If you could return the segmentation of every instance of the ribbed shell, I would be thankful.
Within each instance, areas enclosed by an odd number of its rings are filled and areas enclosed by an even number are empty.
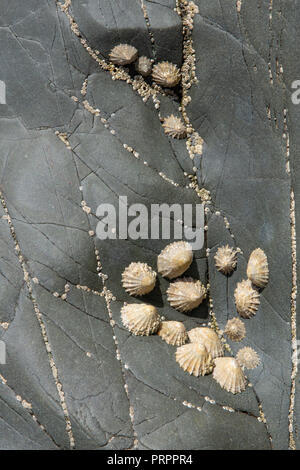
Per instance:
[[[187,372],[191,375],[192,374],[197,377],[201,375],[205,375],[210,373],[213,368],[213,364],[212,359],[206,348],[202,344],[198,343],[189,343],[191,344],[186,344],[178,348],[176,352],[176,360],[179,364],[182,369]]]
[[[244,280],[238,283],[234,293],[235,301],[237,310],[241,317],[246,318],[250,318],[255,315],[258,308],[260,302],[259,297],[259,293],[253,288],[250,280]]]
[[[215,258],[216,269],[226,275],[231,273],[235,268],[237,263],[237,259],[236,255],[237,253],[233,248],[228,245],[224,246],[219,247],[214,258]]]
[[[186,137],[186,128],[182,120],[172,114],[164,119],[164,121],[162,125],[165,133],[173,138],[181,139]]]
[[[137,296],[144,295],[152,291],[155,286],[156,278],[156,272],[149,266],[145,263],[136,262],[132,262],[129,266],[125,268],[124,272],[122,274],[122,284],[125,289],[130,295]]]
[[[224,355],[224,351],[222,343],[219,338],[217,334],[211,328],[203,327],[196,327],[188,332],[188,337],[192,343],[200,343],[205,346],[207,350],[213,359]]]
[[[222,357],[214,360],[215,366],[213,373],[213,377],[219,384],[225,390],[234,394],[242,392],[246,387],[246,379],[242,369],[238,363],[236,359],[228,357]]]
[[[192,249],[189,243],[183,241],[179,241],[170,244],[165,247],[158,256],[157,265],[159,273],[163,276],[172,279],[178,277],[184,273],[189,267],[192,262],[193,258],[193,254]]]
[[[151,305],[145,304],[124,304],[121,310],[121,318],[124,326],[135,335],[141,335],[148,336],[156,332],[160,325],[160,317],[155,307]]]
[[[248,369],[252,369],[256,368],[259,364],[260,363],[260,359],[256,351],[250,347],[244,347],[238,351],[236,358],[241,367],[244,367]]]
[[[119,44],[112,49],[109,55],[110,57],[111,62],[118,65],[126,65],[131,63],[135,61],[138,55],[138,52],[136,48],[130,45],[126,44]]]
[[[246,333],[246,329],[244,324],[237,316],[236,318],[230,319],[227,323],[225,329],[225,333],[231,341],[238,342],[240,341],[245,337]]]
[[[180,346],[186,343],[188,339],[188,336],[185,327],[182,322],[174,321],[162,321],[159,329],[157,333],[166,343],[173,345]]]
[[[184,278],[175,281],[171,283],[167,291],[167,297],[170,304],[174,308],[181,312],[187,312],[192,310],[198,307],[206,296],[206,289],[203,284],[199,280],[195,280],[191,278]]]
[[[154,65],[152,73],[153,80],[160,85],[167,87],[173,87],[177,85],[180,80],[180,72],[176,65],[166,61]]]
[[[135,65],[135,67],[138,73],[145,77],[151,74],[152,68],[152,63],[150,59],[145,56],[140,56],[142,57],[139,57]]]
[[[265,287],[268,282],[269,278],[269,271],[267,257],[261,248],[257,248],[250,255],[247,267],[247,277],[257,286],[261,288]]]

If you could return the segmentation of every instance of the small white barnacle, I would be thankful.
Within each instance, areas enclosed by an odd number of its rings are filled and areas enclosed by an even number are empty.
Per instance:
[[[172,114],[164,119],[164,121],[162,125],[165,133],[173,138],[181,139],[186,137],[186,128],[182,120]]]
[[[213,377],[219,384],[225,390],[234,394],[239,393],[245,390],[246,386],[246,379],[242,369],[235,358],[227,357],[222,357],[214,359],[215,367],[213,373]]]
[[[237,258],[236,256],[237,252],[233,248],[228,245],[224,246],[219,247],[214,258],[215,258],[215,262],[217,270],[222,272],[224,274],[229,274],[235,269],[237,262]]]
[[[153,80],[160,85],[167,87],[175,87],[179,83],[181,75],[179,70],[176,65],[166,61],[164,61],[157,64],[153,66],[152,74]]]
[[[237,310],[241,317],[246,318],[250,318],[255,315],[257,310],[260,303],[259,297],[259,293],[253,288],[250,279],[244,280],[237,284],[234,294],[236,306]]]
[[[187,342],[188,338],[185,326],[182,322],[174,321],[162,321],[160,325],[159,329],[157,333],[165,342],[172,345],[181,346]]]
[[[267,257],[263,250],[257,247],[251,254],[248,261],[247,270],[247,277],[251,280],[253,284],[261,288],[265,287],[268,282],[269,278],[269,271]]]
[[[192,374],[197,377],[201,375],[202,376],[211,373],[213,368],[213,364],[211,356],[208,352],[206,348],[200,343],[189,343],[177,348],[176,355],[176,360],[179,364],[182,369],[187,372],[191,375]]]
[[[204,345],[209,353],[213,359],[224,355],[224,349],[222,343],[217,335],[213,329],[205,327],[196,327],[188,332],[188,337],[192,343],[200,343]]]
[[[112,49],[109,55],[110,57],[111,62],[118,65],[125,65],[129,64],[133,62],[137,59],[138,53],[137,49],[134,47],[128,44],[119,44]]]
[[[256,351],[250,347],[244,347],[238,351],[236,358],[241,367],[244,367],[248,369],[252,369],[256,368],[259,364],[260,363],[260,359]]]
[[[145,304],[124,304],[121,310],[121,317],[123,325],[131,332],[135,335],[139,335],[148,336],[156,332],[160,325],[160,317],[155,307],[151,305]]]
[[[131,295],[135,296],[139,296],[144,295],[150,292],[154,289],[156,281],[156,273],[150,266],[145,263],[137,262],[133,262],[128,266],[127,266],[122,274],[122,284],[126,291]]]
[[[199,280],[195,280],[191,278],[183,278],[177,280],[170,284],[169,288],[167,290],[167,297],[170,305],[176,309],[181,312],[187,312],[192,310],[198,307],[202,302],[206,296],[206,289],[204,285]]]
[[[165,247],[158,256],[157,265],[159,273],[163,276],[172,279],[178,277],[184,273],[188,269],[192,262],[193,258],[192,246],[188,243],[183,241],[179,241],[170,244]]]
[[[145,56],[140,56],[136,62],[135,67],[138,73],[145,77],[150,75],[152,70],[152,62],[149,58]]]
[[[227,323],[225,327],[225,333],[231,341],[238,342],[240,341],[245,337],[246,333],[246,329],[244,324],[237,316],[236,318],[230,319]]]

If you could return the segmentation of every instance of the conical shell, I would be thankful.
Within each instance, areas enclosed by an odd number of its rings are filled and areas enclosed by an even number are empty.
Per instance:
[[[185,312],[190,311],[198,307],[206,296],[206,289],[202,283],[198,280],[195,280],[191,278],[185,278],[177,280],[171,283],[167,291],[167,297],[170,305],[176,309],[181,312]]]
[[[215,262],[217,270],[222,272],[224,274],[230,274],[235,268],[237,263],[237,259],[236,255],[237,253],[233,248],[228,245],[224,246],[219,247],[214,258],[215,258]]]
[[[179,364],[182,369],[187,372],[191,375],[192,374],[197,377],[200,375],[205,375],[210,373],[213,368],[213,364],[212,359],[206,348],[202,344],[198,343],[189,343],[191,344],[186,344],[178,348],[176,352],[176,360]]]
[[[145,77],[149,75],[151,75],[150,74],[152,70],[152,61],[148,58],[146,56],[142,56],[140,57],[139,57],[135,65],[135,67],[138,73]]]
[[[224,355],[224,351],[222,343],[219,338],[217,334],[211,328],[203,327],[196,327],[188,332],[188,337],[192,343],[200,343],[205,346],[207,350],[213,359]]]
[[[189,267],[192,262],[193,258],[193,254],[192,249],[189,243],[183,241],[179,241],[170,244],[166,246],[158,256],[157,265],[159,273],[163,276],[172,279],[178,277],[184,273]]]
[[[256,351],[250,347],[244,347],[238,351],[236,358],[241,367],[244,367],[248,369],[252,369],[256,368],[259,364],[260,363],[260,359]]]
[[[246,379],[242,369],[238,363],[236,359],[229,357],[223,357],[214,359],[215,367],[213,373],[213,377],[219,384],[225,390],[234,394],[242,392],[246,387]]]
[[[167,87],[173,87],[177,85],[180,80],[180,74],[179,70],[176,65],[166,61],[154,65],[152,73],[153,80],[160,85]]]
[[[111,62],[118,65],[126,65],[131,63],[135,61],[138,55],[138,52],[136,48],[130,45],[126,44],[119,44],[112,49],[109,55],[110,57]]]
[[[141,335],[148,336],[156,332],[160,325],[160,317],[155,307],[151,305],[145,304],[124,304],[121,310],[121,318],[124,326],[135,335]]]
[[[247,267],[247,277],[251,280],[253,284],[261,288],[265,287],[268,282],[269,278],[269,271],[267,257],[261,248],[257,248],[250,255]]]
[[[137,296],[144,295],[152,291],[155,285],[156,279],[156,272],[149,266],[145,263],[136,262],[132,262],[129,266],[125,268],[124,272],[122,274],[122,284],[125,289],[130,295]]]
[[[177,117],[172,114],[173,115],[171,115],[164,119],[164,121],[162,125],[165,133],[173,138],[181,139],[186,137],[186,127],[181,119]]]
[[[159,329],[157,333],[161,338],[169,344],[179,346],[185,344],[188,339],[188,336],[185,327],[182,322],[174,321],[162,321]]]
[[[246,329],[244,324],[238,317],[228,320],[228,321],[225,328],[225,333],[231,341],[238,342],[240,341],[245,337],[246,333]]]
[[[234,293],[235,301],[237,310],[241,317],[245,318],[249,318],[255,315],[258,308],[260,302],[259,297],[259,293],[253,288],[250,280],[244,280],[238,283]]]

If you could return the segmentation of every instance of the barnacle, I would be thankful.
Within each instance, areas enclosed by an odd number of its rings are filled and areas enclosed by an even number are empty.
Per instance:
[[[165,247],[158,256],[157,265],[159,273],[168,278],[172,279],[181,275],[186,271],[192,262],[193,256],[191,245],[188,243],[183,241],[179,241],[170,244]]]
[[[256,351],[250,347],[244,347],[238,351],[236,358],[240,366],[244,367],[248,369],[252,369],[256,368],[259,364],[260,363],[260,359]]]
[[[244,318],[249,318],[255,315],[258,308],[260,302],[259,297],[259,293],[253,288],[250,280],[244,280],[238,283],[234,293],[235,301],[238,313]]]
[[[237,316],[236,318],[230,319],[227,323],[225,327],[225,333],[231,341],[238,342],[240,341],[245,337],[246,333],[246,329],[244,324]]]
[[[182,369],[195,376],[204,375],[209,374],[213,368],[213,364],[212,359],[206,348],[200,343],[189,343],[177,348],[176,355],[176,360],[179,364]]]
[[[237,262],[236,253],[237,253],[233,248],[228,245],[224,246],[219,247],[214,258],[215,258],[215,262],[217,270],[220,271],[225,274],[229,274],[235,269]]]
[[[137,262],[133,262],[126,268],[122,274],[122,284],[126,291],[131,295],[135,296],[144,295],[152,291],[155,285],[156,279],[156,272],[149,266],[145,263]]]
[[[142,56],[140,57],[139,57],[135,65],[135,67],[138,73],[145,77],[149,75],[151,75],[150,74],[152,70],[152,61],[148,58],[146,56]]]
[[[191,278],[184,278],[175,281],[171,283],[167,291],[167,297],[170,305],[176,309],[181,312],[185,312],[190,311],[198,307],[206,296],[206,289],[203,284],[199,280],[195,280]]]
[[[224,352],[223,346],[218,336],[215,331],[210,328],[204,327],[196,327],[188,332],[188,337],[192,343],[200,343],[205,346],[207,350],[210,354],[213,359],[217,357],[223,356]]]
[[[110,57],[111,62],[118,65],[126,65],[131,63],[135,61],[138,55],[138,52],[136,48],[130,45],[126,44],[119,44],[112,49],[109,55]]]
[[[180,80],[180,72],[176,65],[166,61],[164,61],[154,65],[152,73],[153,80],[160,85],[167,87],[173,87],[177,85]]]
[[[143,335],[148,336],[156,332],[160,325],[160,317],[155,307],[151,305],[145,304],[127,304],[125,303],[121,310],[121,318],[124,326],[135,335]]]
[[[169,344],[179,346],[185,344],[188,338],[186,330],[184,325],[182,322],[174,321],[162,321],[160,325],[159,329],[157,333],[161,338]]]
[[[261,288],[265,286],[268,282],[269,278],[269,271],[267,257],[263,250],[257,247],[251,254],[248,261],[247,270],[247,276],[252,282],[252,283]]]
[[[246,387],[246,379],[242,369],[238,363],[236,359],[229,357],[223,357],[214,359],[215,367],[213,373],[213,377],[219,384],[225,390],[234,394],[242,392]]]
[[[171,136],[171,137],[180,139],[186,137],[186,128],[182,120],[172,114],[164,119],[164,121],[162,125],[166,134]]]

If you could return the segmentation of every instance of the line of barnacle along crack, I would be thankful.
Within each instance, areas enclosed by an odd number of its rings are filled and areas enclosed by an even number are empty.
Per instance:
[[[246,337],[246,328],[244,323],[238,316],[227,321],[224,333],[218,335],[214,329],[209,327],[197,327],[187,332],[183,323],[179,321],[169,321],[160,316],[155,306],[144,303],[125,303],[121,309],[121,319],[123,324],[132,334],[140,336],[159,335],[167,344],[177,347],[174,359],[184,371],[196,377],[210,374],[223,389],[234,394],[244,391],[247,386],[247,379],[244,373],[245,369],[253,369],[259,365],[260,359],[256,351],[249,347],[240,348],[235,358],[226,356],[222,335],[225,334],[232,342],[240,342]],[[158,274],[170,280],[170,284],[166,292],[168,301],[172,307],[180,312],[189,313],[200,305],[207,296],[208,287],[203,285],[201,281],[190,277],[182,277],[193,261],[193,252],[189,243],[184,241],[177,241],[166,246],[157,257],[157,274],[151,266],[141,262],[133,262],[127,266],[122,274],[122,284],[127,293],[132,296],[142,296],[152,291],[155,287]],[[247,273],[248,279],[238,283],[234,294],[237,311],[242,318],[247,319],[255,315],[259,305],[259,293],[257,289],[265,286],[268,281],[268,266],[267,257],[259,247],[251,253],[247,267]],[[237,266],[237,252],[227,245],[218,247],[215,257],[215,265],[217,270],[225,276],[230,276]]]

